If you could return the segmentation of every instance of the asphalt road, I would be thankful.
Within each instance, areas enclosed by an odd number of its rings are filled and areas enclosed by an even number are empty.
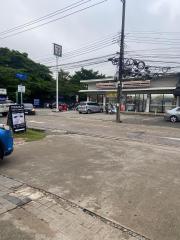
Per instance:
[[[180,132],[179,123],[175,125],[163,122],[161,117],[155,118],[144,116],[123,116],[123,123],[117,125],[113,120],[113,116],[108,116],[100,114],[88,115],[79,115],[76,113],[55,113],[44,111],[40,111],[38,115],[27,118],[29,127],[45,128],[49,130],[49,135],[42,141],[38,142],[26,143],[22,145],[17,145],[13,154],[0,165],[0,173],[23,181],[33,186],[36,186],[70,200],[80,205],[112,220],[152,239],[165,240],[180,240],[180,174]],[[161,122],[162,120],[163,124],[154,124]]]

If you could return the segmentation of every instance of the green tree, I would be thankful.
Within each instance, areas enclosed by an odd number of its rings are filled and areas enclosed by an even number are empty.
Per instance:
[[[83,94],[79,94],[79,90],[84,89],[86,88],[85,84],[80,83],[81,80],[97,79],[101,78],[105,78],[105,75],[99,74],[99,72],[98,71],[88,70],[83,68],[82,67],[80,71],[77,71],[71,76],[69,73],[62,70],[59,73],[59,92],[61,96],[64,96],[64,98],[70,100],[75,101],[75,97],[76,95],[80,95],[81,98],[84,98],[86,96]]]
[[[8,95],[11,100],[15,100],[15,94],[17,90],[17,85],[21,83],[16,77],[16,73],[27,73],[28,77],[27,81],[22,82],[26,87],[26,93],[24,96],[24,101],[33,101],[34,98],[39,98],[42,102],[50,99],[54,96],[55,92],[55,82],[52,77],[49,68],[45,66],[35,62],[28,58],[28,53],[21,53],[17,51],[12,50],[12,51],[7,48],[0,48],[0,88],[6,88],[8,92]]]

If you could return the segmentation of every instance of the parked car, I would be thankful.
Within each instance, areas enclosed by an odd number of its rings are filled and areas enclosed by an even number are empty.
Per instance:
[[[165,120],[170,121],[173,123],[176,123],[174,122],[180,121],[180,107],[176,107],[176,108],[169,110],[166,111],[164,117]]]
[[[63,102],[59,102],[59,111],[67,111],[68,109],[68,105],[67,104]],[[56,107],[56,102],[55,102],[51,104],[50,103],[50,108],[53,109],[57,108]]]
[[[77,109],[80,114],[83,113],[88,113],[86,114],[94,113],[103,112],[103,110],[102,105],[101,107],[98,103],[92,102],[80,102],[80,103],[77,108]]]
[[[3,159],[4,156],[10,155],[13,151],[13,139],[12,130],[11,132],[10,127],[4,124],[0,124],[0,159]]]
[[[24,103],[23,106],[24,106],[25,114],[30,115],[35,115],[36,112],[35,111],[33,104],[29,103]]]

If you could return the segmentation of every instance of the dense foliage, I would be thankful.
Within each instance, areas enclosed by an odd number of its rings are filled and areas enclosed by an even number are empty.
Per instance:
[[[76,71],[74,75],[70,75],[68,72],[64,72],[62,69],[59,73],[59,91],[60,95],[64,97],[65,100],[70,101],[75,101],[75,97],[77,94],[80,95],[80,99],[82,100],[86,99],[86,95],[81,93],[82,94],[79,94],[79,90],[82,89],[86,89],[86,85],[81,83],[80,84],[80,80],[84,80],[95,79],[103,78],[106,76],[98,73],[100,72],[97,71],[89,70],[83,68],[82,67],[80,71]]]
[[[0,48],[0,88],[6,88],[8,92],[9,99],[15,100],[16,95],[17,87],[21,82],[20,80],[16,78],[16,73],[25,73],[28,75],[28,79],[22,83],[26,86],[26,93],[23,98],[28,101],[32,101],[35,97],[36,98],[47,100],[52,98],[54,94],[55,85],[55,81],[53,79],[49,70],[46,66],[36,63],[30,59],[29,59],[27,54],[12,50],[12,51],[7,48]]]

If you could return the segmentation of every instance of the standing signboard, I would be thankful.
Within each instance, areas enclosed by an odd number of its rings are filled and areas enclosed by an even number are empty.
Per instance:
[[[39,107],[40,105],[40,99],[34,99],[34,106]]]
[[[15,132],[22,132],[26,131],[26,124],[25,115],[24,106],[22,105],[11,105],[9,108],[8,121],[8,125],[10,125],[14,133]]]
[[[56,110],[58,113],[59,109],[59,80],[58,65],[58,61],[59,57],[62,57],[62,46],[55,43],[53,44],[54,48],[54,54],[56,57]]]

